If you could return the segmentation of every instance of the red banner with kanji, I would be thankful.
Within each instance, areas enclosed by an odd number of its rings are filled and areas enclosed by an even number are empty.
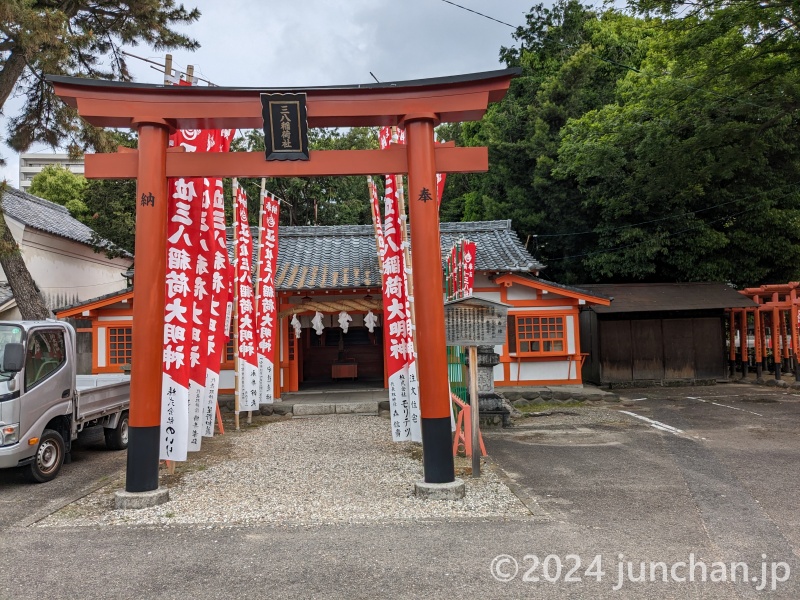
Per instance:
[[[368,177],[368,185],[370,196],[370,205],[376,241],[376,246],[379,256],[382,256],[383,252],[384,241],[382,228],[379,196],[377,188],[371,177]]]
[[[398,183],[396,175],[386,174],[385,184],[382,262],[383,266],[382,283],[384,314],[384,330],[388,379],[392,436],[394,441],[421,441],[419,395],[407,277],[409,269],[406,263],[400,231],[401,226],[399,206]],[[386,148],[393,140],[388,128],[383,128],[380,133],[381,148]]]
[[[185,460],[187,451],[199,449],[203,431],[203,422],[207,399],[206,389],[207,353],[204,342],[208,334],[208,315],[211,309],[211,272],[209,268],[210,248],[209,242],[211,197],[217,181],[203,178],[178,178],[168,180],[168,228],[162,388],[162,409],[160,458],[172,460]],[[170,137],[170,145],[183,147],[186,152],[227,151],[230,144],[231,130],[179,130]]]
[[[256,346],[259,380],[259,403],[274,403],[275,358],[278,336],[278,316],[274,277],[277,266],[279,214],[279,201],[274,195],[262,191],[260,218],[259,241],[258,284],[256,311]]]
[[[476,247],[476,243],[468,240],[462,240],[461,252],[463,275],[461,292],[463,297],[470,297],[473,293],[475,273]]]
[[[189,432],[189,390],[190,364],[188,360],[193,329],[192,317],[194,297],[191,284],[195,275],[200,230],[199,225],[202,197],[202,179],[181,178],[168,180],[168,232],[166,266],[166,281],[162,389],[162,408],[160,459],[181,461],[186,460]],[[178,131],[171,136],[169,144],[195,149],[194,142],[202,132],[197,130]]]
[[[452,246],[447,256],[445,277],[446,287],[446,296],[448,300],[457,299],[472,296],[474,285],[476,250],[476,243],[468,240],[462,239]]]
[[[229,276],[228,268],[230,263],[226,243],[226,236],[223,187],[221,179],[214,179],[208,210],[210,217],[208,221],[209,225],[208,238],[210,242],[210,299],[206,345],[208,358],[206,372],[206,391],[203,412],[203,437],[213,437],[218,396],[220,370],[225,344],[226,311],[229,298]]]
[[[235,238],[236,251],[235,280],[236,300],[234,308],[236,312],[239,395],[239,412],[259,410],[258,362],[256,350],[254,290],[253,285],[252,272],[253,241],[248,220],[247,199],[245,192],[234,179],[234,194]]]
[[[214,195],[218,204],[222,201],[221,186],[221,178],[200,178],[195,180],[202,190],[202,200],[199,224],[198,245],[196,249],[196,265],[192,291],[194,296],[192,316],[192,334],[189,357],[190,369],[189,392],[189,426],[188,451],[200,451],[202,438],[207,426],[209,397],[207,392],[209,356],[207,348],[212,300],[212,281],[213,243]],[[204,130],[197,139],[197,151],[214,152],[228,152],[232,135],[232,130]]]

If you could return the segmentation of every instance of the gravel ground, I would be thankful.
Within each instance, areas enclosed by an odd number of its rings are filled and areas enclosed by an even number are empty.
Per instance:
[[[482,470],[481,479],[464,478],[467,486],[466,498],[459,501],[423,501],[413,496],[413,482],[423,477],[419,445],[392,443],[387,422],[383,417],[332,415],[267,423],[256,427],[215,437],[210,450],[182,465],[183,476],[161,479],[170,490],[170,501],[160,506],[139,510],[115,510],[113,493],[123,486],[119,480],[67,506],[39,522],[39,526],[60,526],[201,524],[220,525],[265,524],[301,525],[402,521],[423,519],[494,518],[526,519],[532,514],[509,489],[490,465]]]

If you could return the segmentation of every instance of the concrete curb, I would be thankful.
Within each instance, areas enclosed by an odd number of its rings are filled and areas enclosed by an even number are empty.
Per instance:
[[[169,501],[169,490],[166,488],[159,487],[155,490],[139,492],[130,492],[122,490],[115,492],[115,508],[119,510],[137,510],[163,504]]]
[[[466,488],[464,481],[458,477],[453,482],[445,483],[428,483],[423,480],[416,481],[413,488],[416,496],[422,499],[429,500],[459,500],[465,498]]]
[[[116,476],[105,476],[102,481],[96,481],[88,485],[77,492],[59,500],[53,504],[44,508],[29,516],[11,525],[11,527],[29,527],[33,525],[65,507],[106,486],[113,484],[117,477]],[[122,469],[118,473],[122,473]]]
[[[535,499],[534,497],[529,494],[518,484],[513,480],[497,462],[486,456],[484,459],[492,469],[493,471],[526,508],[530,513],[534,520],[544,522],[548,522],[556,520],[553,516],[542,508]]]
[[[285,403],[275,403],[274,414],[288,414],[299,417],[339,414],[362,415],[375,415],[379,413],[379,401],[355,401],[351,402],[321,402]]]

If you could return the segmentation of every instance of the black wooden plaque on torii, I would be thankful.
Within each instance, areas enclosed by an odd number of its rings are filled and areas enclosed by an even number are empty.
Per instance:
[[[267,161],[278,160],[309,160],[308,137],[308,130],[305,93],[281,94],[261,93],[261,100],[265,139],[265,156]]]

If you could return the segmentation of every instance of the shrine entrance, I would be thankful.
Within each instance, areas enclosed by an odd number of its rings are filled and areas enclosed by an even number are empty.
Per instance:
[[[301,177],[348,175],[407,174],[411,243],[418,258],[413,275],[415,297],[424,475],[428,485],[455,481],[451,436],[438,207],[430,192],[436,189],[436,173],[488,171],[488,150],[483,147],[462,148],[434,146],[434,128],[438,123],[479,120],[491,102],[502,100],[519,68],[483,73],[413,81],[299,89],[280,89],[174,86],[135,84],[56,76],[46,77],[59,97],[93,126],[136,129],[139,149],[109,154],[87,154],[85,161],[85,177],[103,179],[137,178],[137,205],[135,238],[136,266],[129,439],[126,492],[150,492],[158,489],[161,383],[165,296],[167,220],[167,177]],[[288,93],[303,95],[308,127],[404,126],[407,146],[380,150],[310,151],[303,160],[265,160],[264,153],[189,153],[167,148],[170,130],[223,129],[262,129],[264,121],[261,93]]]
[[[303,330],[303,335],[298,340],[298,361],[302,366],[299,379],[299,390],[326,389],[384,388],[384,364],[382,334],[381,327],[372,332],[362,325],[351,326],[345,334],[341,327],[333,326],[325,329],[322,335],[317,335],[310,329]]]

